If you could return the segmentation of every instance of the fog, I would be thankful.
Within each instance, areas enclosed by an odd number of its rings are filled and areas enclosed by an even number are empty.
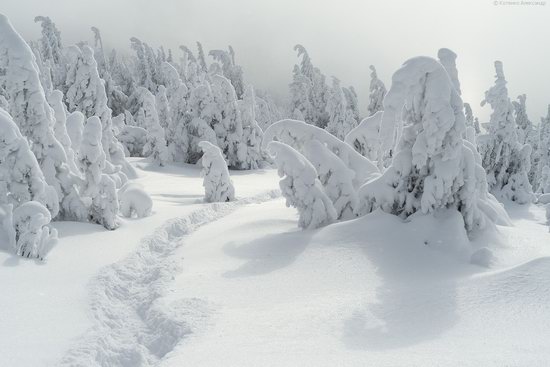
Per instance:
[[[293,65],[298,61],[292,46],[299,42],[306,47],[314,63],[328,76],[337,76],[344,85],[353,85],[359,93],[361,108],[365,110],[368,100],[369,64],[377,66],[379,76],[389,88],[392,73],[408,58],[419,55],[436,56],[438,48],[447,47],[456,52],[464,100],[470,103],[482,122],[489,118],[489,107],[479,107],[484,91],[494,82],[493,60],[503,61],[510,94],[513,99],[520,93],[527,93],[528,114],[533,122],[538,123],[550,102],[550,25],[550,5],[505,5],[502,1],[482,0],[444,1],[440,0],[413,1],[353,0],[326,1],[322,0],[154,0],[56,0],[3,0],[0,9],[26,39],[37,39],[41,28],[32,21],[35,15],[49,15],[60,30],[65,45],[92,38],[91,25],[100,28],[106,46],[129,50],[129,38],[135,36],[154,46],[163,45],[176,51],[182,43],[193,48],[196,40],[201,41],[206,50],[223,48],[230,44],[235,48],[238,63],[243,66],[246,81],[279,97],[286,97]]]

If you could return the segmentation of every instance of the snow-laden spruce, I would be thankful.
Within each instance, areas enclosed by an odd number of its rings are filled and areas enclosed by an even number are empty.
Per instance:
[[[326,108],[329,118],[326,128],[326,130],[341,140],[344,140],[345,136],[354,128],[356,127],[357,123],[352,109],[348,108],[348,103],[344,93],[344,89],[341,87],[340,82],[337,78],[333,77],[333,82],[332,87],[330,90]]]
[[[82,220],[82,214],[85,209],[80,199],[80,195],[76,187],[78,180],[70,171],[67,156],[60,142],[56,139],[53,129],[55,123],[54,112],[47,102],[44,92],[40,82],[38,67],[35,61],[35,57],[28,45],[16,31],[6,17],[0,14],[0,75],[5,75],[0,80],[0,87],[4,92],[9,105],[9,112],[21,132],[28,140],[48,184],[54,188],[58,198],[59,206],[47,208],[51,211],[52,218]]]
[[[261,146],[263,132],[256,119],[256,106],[255,95],[253,87],[250,85],[246,87],[241,100],[238,100],[238,105],[242,121],[243,129],[243,139],[246,149],[246,154],[244,158],[244,166],[250,169],[255,169],[259,168],[260,162],[263,161]]]
[[[165,137],[165,132],[160,124],[157,110],[155,97],[150,91],[143,87],[139,87],[136,92],[140,105],[136,118],[136,124],[140,127],[144,128],[147,132],[146,140],[142,153],[146,156],[152,158],[153,162],[161,166],[170,161],[170,156]]]
[[[53,207],[57,206],[57,196],[54,190],[47,184],[34,155],[30,149],[27,141],[21,134],[17,126],[6,111],[0,108],[0,202],[2,227],[7,235],[5,240],[15,254],[22,256],[43,259],[56,241],[56,232],[47,227],[52,217],[46,206]]]
[[[534,180],[538,186],[537,191],[543,193],[547,193],[544,188],[546,184],[544,173],[545,167],[550,167],[550,105],[548,105],[548,110],[546,118],[541,118],[539,129],[538,147],[536,157],[537,161],[537,165]]]
[[[82,140],[82,136],[85,117],[80,111],[76,111],[68,114],[66,122],[66,130],[71,142],[71,147],[76,157],[80,149],[80,145]]]
[[[527,97],[525,93],[517,97],[517,101],[513,101],[512,103],[514,107],[514,116],[518,131],[518,140],[520,144],[529,144],[532,148],[532,152],[530,156],[530,169],[528,175],[529,180],[535,192],[538,188],[539,184],[536,179],[538,167],[538,163],[540,158],[540,151],[538,150],[539,140],[539,135],[538,126],[535,126],[530,120],[527,114],[527,108],[526,103]]]
[[[225,202],[235,200],[235,192],[233,184],[230,178],[227,166],[220,148],[207,141],[203,141],[199,142],[199,146],[203,152],[201,163],[203,168],[200,174],[204,177],[203,184],[205,191],[205,202]]]
[[[106,162],[106,156],[102,146],[102,124],[100,120],[96,115],[88,118],[84,127],[83,136],[79,154],[79,161],[85,176],[83,187],[83,195],[87,198],[88,212],[88,217],[90,221],[101,225],[110,230],[116,229],[119,226],[118,215],[119,206],[115,182],[109,175],[103,173]]]
[[[477,154],[475,147],[461,137],[465,127],[465,120],[462,101],[448,74],[440,63],[430,57],[417,57],[406,61],[402,67],[393,74],[391,87],[384,100],[385,114],[390,114],[390,119],[395,118],[396,111],[403,111],[404,125],[400,140],[391,164],[382,175],[361,187],[359,195],[364,205],[363,212],[368,213],[378,208],[404,218],[416,212],[433,213],[440,209],[451,208],[458,210],[463,217],[465,228],[470,232],[477,229],[482,229],[498,221],[500,216],[507,217],[503,210],[493,197],[488,193],[485,173],[476,158]]]
[[[372,116],[378,112],[383,110],[383,100],[386,93],[386,88],[383,82],[378,78],[377,73],[375,68],[372,64],[370,67],[371,73],[371,79],[369,88],[370,92],[369,97],[369,104],[367,108],[368,110],[369,116]]]
[[[51,209],[54,214],[58,212],[58,198],[54,189],[48,185],[37,161],[35,156],[31,150],[27,139],[23,137],[10,115],[2,109],[0,110],[0,204],[10,204],[15,208],[29,201],[36,201],[41,203]]]
[[[316,140],[306,142],[304,155],[314,167],[316,169],[318,178],[323,186],[325,192],[332,202],[335,210],[337,219],[351,219],[356,217],[359,204],[357,193],[353,185],[353,180],[355,173],[347,167],[342,160],[322,143]]]
[[[522,145],[518,140],[517,126],[513,115],[514,109],[508,95],[502,62],[495,61],[496,78],[495,85],[485,92],[485,98],[480,105],[489,104],[493,111],[490,118],[488,135],[478,137],[478,144],[483,166],[487,173],[487,179],[490,191],[501,199],[511,200],[521,204],[529,203],[533,200],[532,187],[528,179],[531,162],[530,158],[531,148],[528,144]]]
[[[349,145],[340,140],[323,129],[313,126],[301,121],[286,119],[272,124],[264,133],[262,144],[263,148],[267,149],[268,143],[275,140],[285,143],[303,154],[307,142],[314,140],[318,140],[324,144],[346,164],[355,174],[353,181],[354,187],[358,187],[369,180],[379,175],[379,171],[371,161],[357,152]]]
[[[117,193],[120,205],[120,211],[123,216],[129,218],[142,218],[151,215],[153,204],[153,202],[149,194],[139,185],[133,182],[127,182],[124,186],[119,189]]]
[[[279,184],[283,195],[286,200],[286,205],[294,207],[298,210],[299,216],[299,227],[306,229],[315,229],[329,224],[335,221],[337,217],[337,213],[333,205],[331,200],[324,191],[323,187],[317,176],[317,172],[313,165],[301,154],[289,146],[283,143],[273,141],[268,144],[268,151],[277,166],[279,175],[282,178]]]
[[[126,161],[123,148],[114,135],[112,124],[112,114],[110,109],[107,104],[107,97],[105,89],[105,82],[100,78],[93,50],[88,46],[84,45],[81,50],[77,46],[72,46],[68,48],[72,65],[67,74],[66,84],[68,88],[66,96],[66,100],[69,111],[79,111],[83,113],[86,118],[96,116],[100,118],[102,125],[102,144],[106,157],[107,161],[105,170],[107,174],[116,175],[123,183],[127,181],[127,176],[133,178],[137,175],[131,165]]]
[[[377,155],[379,151],[380,145],[379,136],[380,124],[382,116],[382,111],[378,111],[374,115],[364,118],[357,127],[356,127],[347,134],[344,141],[355,149],[360,154],[372,161],[376,161],[378,159]]]

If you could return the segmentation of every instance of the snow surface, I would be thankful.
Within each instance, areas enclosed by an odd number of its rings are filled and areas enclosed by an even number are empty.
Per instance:
[[[368,215],[315,230],[299,230],[296,209],[286,207],[283,198],[277,196],[278,180],[276,170],[231,171],[238,196],[236,202],[204,204],[200,167],[185,165],[154,166],[143,159],[131,159],[140,176],[137,181],[154,199],[152,216],[140,219],[121,219],[121,228],[110,232],[98,225],[72,222],[53,222],[61,238],[44,265],[0,251],[0,311],[0,366],[335,366],[546,366],[550,358],[548,343],[550,335],[550,239],[543,206],[508,204],[506,208],[515,226],[501,227],[470,245],[474,248],[490,247],[494,257],[490,269],[470,264],[470,249],[455,211],[440,211],[434,216],[415,214],[407,222],[378,210]]]

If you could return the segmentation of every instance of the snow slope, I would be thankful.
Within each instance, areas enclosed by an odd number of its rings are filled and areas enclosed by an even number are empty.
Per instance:
[[[317,230],[302,231],[297,228],[297,212],[274,195],[279,179],[274,171],[231,172],[238,201],[219,204],[202,203],[203,190],[199,167],[185,165],[153,168],[142,159],[134,159],[142,184],[155,200],[151,218],[124,220],[120,229],[110,232],[97,225],[77,223],[54,223],[62,238],[44,266],[0,253],[0,366],[316,366],[546,366],[549,360],[550,314],[550,237],[543,207],[508,205],[514,227],[498,227],[498,232],[477,240],[474,246],[492,245],[496,262],[488,269],[469,264],[462,231],[455,226],[457,213],[440,211],[436,218],[416,215],[409,223],[379,211],[355,220],[336,224]]]

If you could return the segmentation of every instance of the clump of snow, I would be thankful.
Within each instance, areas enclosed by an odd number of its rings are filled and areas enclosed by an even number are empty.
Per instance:
[[[312,229],[321,227],[331,223],[336,220],[338,214],[335,209],[330,199],[324,191],[321,183],[317,177],[317,172],[314,167],[305,157],[288,145],[278,142],[270,142],[268,146],[268,151],[278,167],[279,176],[281,177],[280,186],[283,196],[285,197],[287,206],[293,206],[299,211],[299,226],[305,229]]]
[[[82,140],[82,136],[84,125],[85,116],[79,111],[76,111],[71,113],[67,116],[66,127],[71,143],[71,146],[76,155],[80,149],[80,145]]]
[[[153,202],[149,194],[138,185],[132,183],[132,184],[126,183],[118,192],[120,203],[120,211],[123,216],[129,218],[135,217],[139,218],[143,218],[151,215]]]
[[[203,169],[200,174],[204,177],[203,184],[205,191],[205,201],[210,202],[225,202],[235,200],[235,192],[233,184],[230,178],[227,166],[220,148],[207,141],[201,141],[198,146],[203,150],[202,165]]]

